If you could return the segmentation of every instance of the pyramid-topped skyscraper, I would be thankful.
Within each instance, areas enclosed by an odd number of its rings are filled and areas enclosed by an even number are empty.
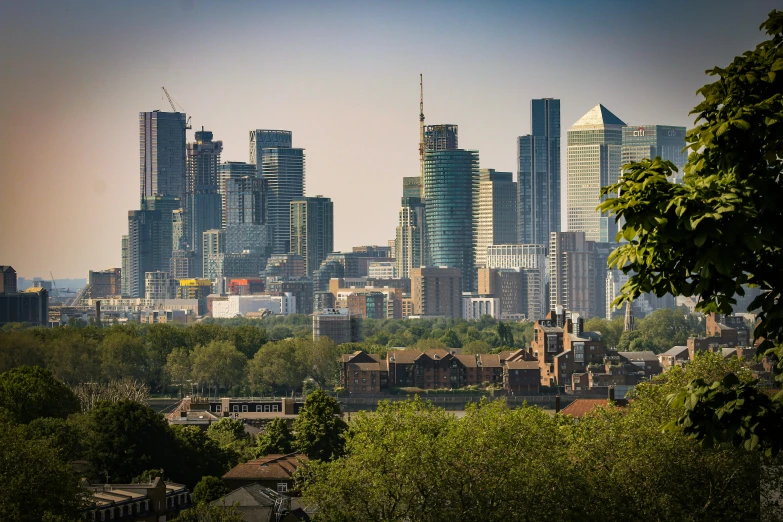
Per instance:
[[[587,241],[610,242],[615,241],[617,227],[613,218],[599,213],[596,209],[601,200],[600,193],[601,187],[615,183],[619,178],[621,166],[622,130],[626,124],[600,103],[585,114],[567,131],[567,222],[569,231],[584,231]]]

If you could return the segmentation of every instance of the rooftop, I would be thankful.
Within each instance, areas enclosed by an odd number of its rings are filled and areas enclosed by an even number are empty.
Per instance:
[[[626,124],[600,103],[589,111],[571,126],[573,127],[611,125],[616,125],[625,126]]]

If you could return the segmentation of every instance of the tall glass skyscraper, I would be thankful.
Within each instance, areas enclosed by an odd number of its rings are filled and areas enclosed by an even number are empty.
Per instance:
[[[303,256],[306,276],[311,277],[313,273],[333,250],[333,204],[330,198],[318,196],[293,200],[290,204],[290,229],[291,253]]]
[[[258,177],[260,180],[260,175],[258,175],[256,165],[250,163],[229,161],[221,164],[218,169],[218,191],[221,198],[222,218],[221,221],[223,229],[228,222],[228,206],[226,197],[228,180],[232,178],[240,178],[248,176]]]
[[[477,203],[474,207],[474,225],[476,229],[476,243],[475,262],[477,267],[486,267],[487,249],[490,245],[515,243],[517,239],[517,183],[513,182],[513,176],[511,172],[497,172],[493,169],[480,169]]]
[[[271,235],[270,228],[267,223],[266,192],[266,183],[254,175],[229,178],[226,183],[227,219],[225,230],[225,247],[227,253],[246,253],[264,260],[271,256]]]
[[[471,291],[475,282],[474,266],[474,215],[473,210],[478,189],[479,175],[479,151],[454,149],[425,152],[424,188],[426,215],[426,225],[429,255],[429,265],[461,268],[462,275],[462,291]]]
[[[177,197],[181,202],[186,190],[186,129],[186,117],[184,113],[169,113],[157,111],[139,113],[140,161],[140,193],[142,201],[154,195],[165,195]]]
[[[256,165],[258,177],[261,177],[261,169],[263,154],[263,149],[279,147],[292,148],[292,132],[284,130],[276,130],[258,129],[250,131],[250,163]]]
[[[561,215],[561,199],[560,195],[561,181],[560,156],[560,100],[548,98],[531,100],[531,124],[532,134],[518,137],[518,180],[519,200],[518,243],[547,245],[551,232],[560,231]]]
[[[622,163],[621,154],[623,129],[625,123],[599,103],[581,118],[568,130],[567,157],[568,197],[567,215],[569,232],[584,231],[587,241],[612,242],[616,240],[617,226],[613,217],[602,214],[595,209],[601,202],[600,189],[617,181],[619,177]]]
[[[394,244],[395,248],[394,257],[396,265],[396,272],[399,278],[410,278],[410,269],[421,267],[424,263],[426,248],[424,229],[425,225],[425,213],[424,204],[421,197],[422,193],[422,180],[418,177],[403,177],[403,194]]]
[[[686,128],[679,126],[643,125],[641,126],[628,126],[623,128],[622,141],[622,164],[639,161],[646,158],[652,159],[659,156],[664,160],[670,161],[678,168],[678,172],[671,180],[675,182],[682,182],[683,168],[687,160],[688,153],[684,152]]]
[[[187,189],[185,201],[185,226],[186,247],[195,252],[195,260],[197,265],[202,258],[201,251],[203,231],[217,229],[221,227],[221,197],[218,191],[218,169],[222,147],[222,141],[212,141],[213,133],[203,130],[195,132],[195,142],[187,144]],[[200,276],[202,272],[200,266],[193,266],[190,272],[195,276]]]
[[[304,197],[305,183],[305,158],[304,149],[279,147],[262,149],[261,177],[268,183],[268,221],[273,231],[273,253],[290,253],[290,201]]]

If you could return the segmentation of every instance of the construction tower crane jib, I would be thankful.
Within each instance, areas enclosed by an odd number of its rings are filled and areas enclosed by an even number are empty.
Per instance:
[[[171,107],[173,112],[180,112],[185,113],[185,109],[180,106],[180,111],[175,106],[175,104],[165,86],[163,86],[162,89]],[[185,129],[191,129],[192,127],[191,122],[190,124],[191,118],[189,115],[185,125]]]

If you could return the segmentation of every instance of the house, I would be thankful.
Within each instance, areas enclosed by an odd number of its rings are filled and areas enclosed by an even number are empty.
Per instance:
[[[661,365],[656,354],[651,351],[639,351],[637,352],[618,352],[618,355],[625,360],[637,366],[640,370],[644,371],[644,375],[648,378],[662,373]]]
[[[211,505],[228,508],[232,507],[241,513],[245,522],[280,522],[304,520],[309,521],[310,517],[302,508],[298,506],[298,502],[287,495],[268,488],[257,483],[253,483],[236,489],[211,503]]]
[[[260,426],[276,418],[280,418],[290,423],[297,417],[304,404],[304,399],[264,397],[256,398],[204,397],[194,397],[188,396],[181,400],[179,404],[173,408],[171,413],[167,414],[167,419],[170,424],[198,425],[204,429],[221,418],[228,417],[242,420],[249,424]]]
[[[688,346],[676,346],[657,356],[662,371],[667,371],[676,366],[683,367],[690,359]]]
[[[616,407],[623,408],[627,406],[629,401],[625,399],[614,400],[605,398],[601,399],[591,399],[582,398],[574,400],[559,412],[564,415],[569,415],[575,418],[580,418],[595,408],[600,406],[602,407],[610,405]]]
[[[83,511],[84,516],[87,521],[92,521],[127,520],[137,522],[157,522],[173,518],[182,510],[194,506],[190,492],[184,485],[166,482],[159,477],[147,483],[133,484],[90,484],[87,480],[82,480],[82,487],[88,495],[88,505]]]
[[[370,354],[360,351],[356,351],[350,354],[342,354],[341,381],[344,387],[350,394],[354,395],[379,393],[382,388],[386,388],[388,383],[388,362],[376,354]]]
[[[273,454],[237,465],[221,477],[223,482],[230,488],[234,489],[256,483],[279,493],[283,493],[293,496],[298,496],[294,488],[294,481],[293,476],[296,470],[300,465],[308,460],[305,455],[296,453],[289,454]]]
[[[728,316],[720,314],[711,313],[706,318],[706,337],[692,337],[688,339],[687,344],[689,351],[691,361],[696,352],[707,351],[717,352],[719,349],[726,348],[748,347],[752,346],[750,328],[746,325],[743,317],[739,316]]]

